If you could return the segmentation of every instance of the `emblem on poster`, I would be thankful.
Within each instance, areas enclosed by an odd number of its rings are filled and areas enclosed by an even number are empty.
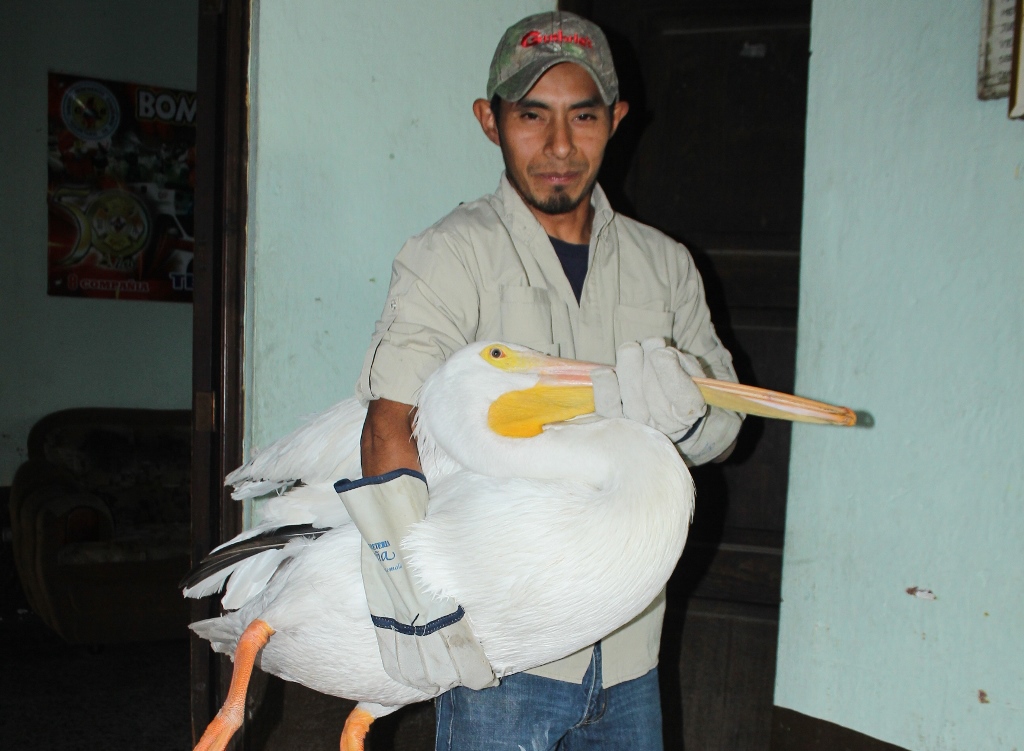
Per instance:
[[[192,296],[194,172],[196,99],[193,92],[51,73],[49,77],[48,290],[50,295],[191,302]]]

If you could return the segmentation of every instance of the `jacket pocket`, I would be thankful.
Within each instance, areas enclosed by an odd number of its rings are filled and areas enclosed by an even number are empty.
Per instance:
[[[541,288],[517,286],[500,287],[501,336],[504,341],[532,348],[546,354],[558,356],[560,346],[552,342],[552,320],[550,298],[547,290]]]
[[[674,313],[670,311],[663,311],[632,307],[620,304],[616,306],[614,316],[614,331],[616,347],[624,343],[634,341],[638,342],[650,337],[664,337],[668,343],[672,344],[672,332],[674,320]]]

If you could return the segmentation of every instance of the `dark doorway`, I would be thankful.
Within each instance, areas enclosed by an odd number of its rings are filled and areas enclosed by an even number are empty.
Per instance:
[[[792,392],[794,378],[810,0],[771,2],[752,0],[596,0],[560,3],[560,7],[591,18],[605,29],[614,50],[623,96],[632,108],[610,147],[600,181],[617,209],[674,236],[689,246],[702,273],[716,328],[733,354],[741,382]],[[670,584],[661,662],[666,748],[735,751],[769,749],[790,439],[790,425],[752,418],[745,423],[736,452],[725,463],[696,469],[697,507],[689,544]]]

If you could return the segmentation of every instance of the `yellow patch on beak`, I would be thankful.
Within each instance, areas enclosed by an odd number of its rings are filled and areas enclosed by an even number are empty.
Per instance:
[[[548,384],[538,384],[530,388],[505,393],[493,402],[488,411],[488,424],[493,431],[506,437],[523,438],[535,436],[542,432],[543,426],[594,412],[593,387],[577,385],[563,386]]]

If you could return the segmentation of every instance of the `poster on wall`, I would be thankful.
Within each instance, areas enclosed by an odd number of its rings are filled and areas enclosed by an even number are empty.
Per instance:
[[[193,223],[196,98],[193,92],[87,77],[50,73],[48,87],[48,294],[59,296],[192,302]]]

